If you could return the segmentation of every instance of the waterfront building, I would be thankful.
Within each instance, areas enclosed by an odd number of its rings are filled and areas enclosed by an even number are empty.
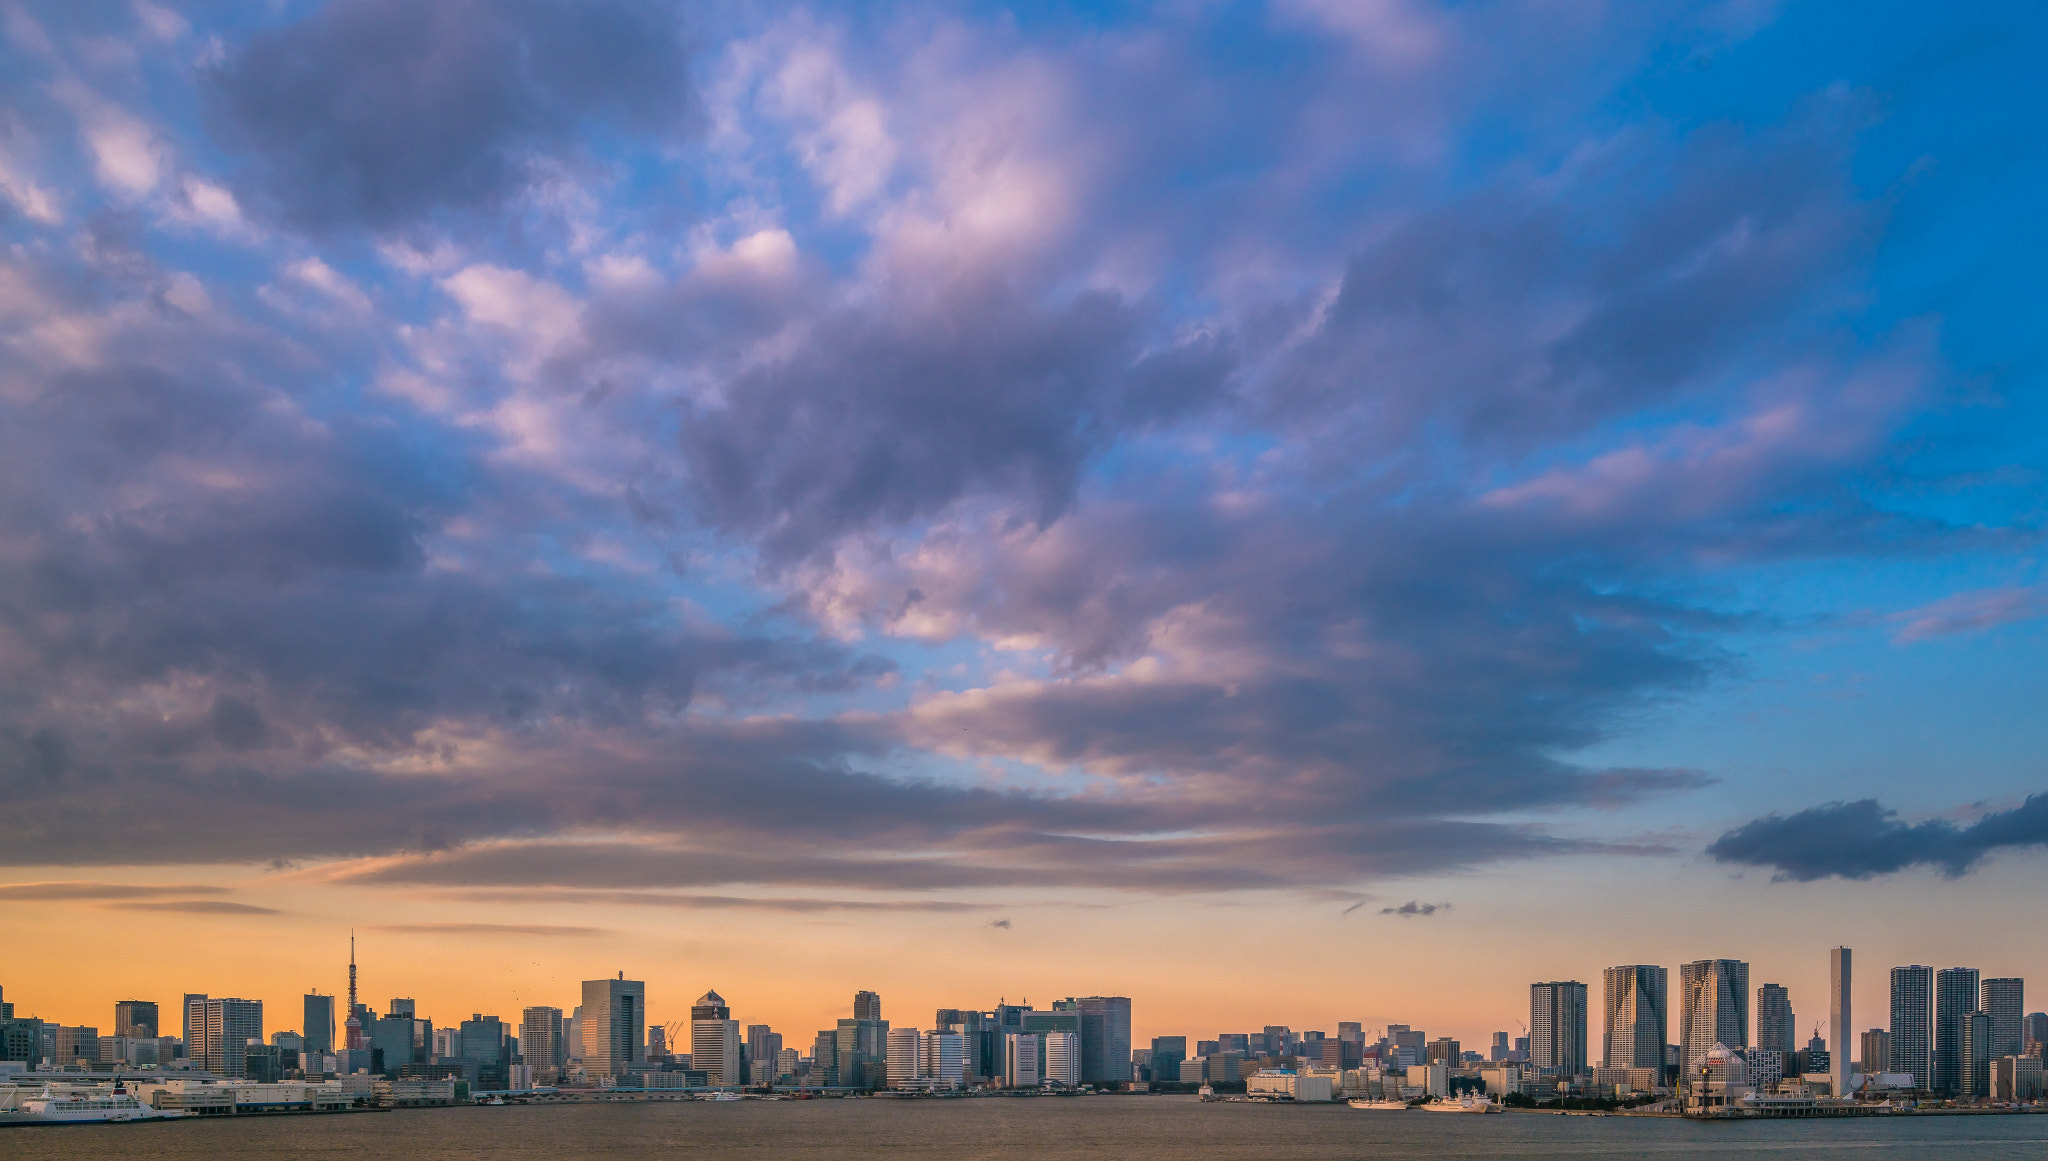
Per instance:
[[[1127,1082],[1132,1079],[1131,1052],[1132,1000],[1123,996],[1088,996],[1061,1002],[1073,1006],[1081,1015],[1080,1037],[1082,1077],[1083,1083]]]
[[[1959,1094],[1963,1088],[1962,1055],[1963,1018],[1977,1009],[1980,999],[1980,975],[1977,969],[1957,967],[1936,971],[1934,982],[1934,1039],[1933,1090],[1945,1094]]]
[[[1830,1040],[1833,1092],[1837,1096],[1845,1095],[1849,1090],[1853,1054],[1852,973],[1852,951],[1844,946],[1837,946],[1829,952]]]
[[[2009,1056],[1993,1061],[1989,1068],[1991,1100],[2002,1102],[2037,1100],[2043,1096],[2043,1060],[2037,1056]]]
[[[263,1037],[262,1002],[236,998],[208,998],[199,1004],[200,1014],[197,1028],[198,1052],[194,1053],[191,1039],[187,1041],[187,1054],[195,1066],[225,1078],[242,1079],[247,1076],[246,1061],[248,1043],[252,1040],[262,1043]]]
[[[1890,1070],[1891,1050],[1891,1036],[1885,1029],[1872,1028],[1862,1033],[1860,1041],[1859,1068],[1866,1076],[1873,1077]]]
[[[1733,959],[1709,959],[1680,965],[1680,1064],[1687,1086],[1694,1083],[1702,1059],[1716,1047],[1739,1054],[1749,1048],[1749,964]]]
[[[1985,1012],[1992,1019],[1991,1050],[1993,1059],[2022,1054],[2023,1045],[2024,981],[2020,978],[2005,977],[1981,980],[1979,1010]]]
[[[1070,1032],[1051,1032],[1044,1035],[1045,1057],[1044,1080],[1072,1088],[1078,1087],[1083,1081],[1083,1036]]]
[[[1891,973],[1890,1008],[1891,1072],[1912,1074],[1918,1087],[1931,1089],[1933,1085],[1933,1013],[1934,969],[1921,965],[1895,967]]]
[[[1751,1049],[1747,1055],[1747,1072],[1750,1084],[1756,1091],[1767,1092],[1774,1090],[1780,1082],[1788,1077],[1797,1076],[1799,1071],[1796,1052],[1762,1047]]]
[[[1587,1005],[1586,986],[1579,981],[1555,981],[1531,984],[1530,1035],[1530,1062],[1542,1075],[1568,1078],[1585,1072],[1587,1065]]]
[[[743,1082],[739,1023],[731,1018],[729,1009],[716,991],[707,991],[691,1007],[691,1028],[690,1069],[705,1073],[707,1084],[738,1087]]]
[[[892,1088],[906,1088],[922,1077],[922,1034],[917,1028],[892,1028],[888,1033],[886,1053],[888,1086]]]
[[[157,1003],[137,1000],[118,1001],[115,1006],[114,1036],[141,1039],[155,1039],[159,1034],[159,1011]]]
[[[563,1013],[560,1008],[549,1006],[534,1006],[523,1009],[521,1017],[520,1037],[522,1063],[533,1071],[533,1083],[549,1087],[558,1083],[565,1063]]]
[[[1758,987],[1756,1000],[1754,1048],[1791,1052],[1796,1050],[1796,1019],[1789,1001],[1789,992],[1783,985],[1767,982]]]
[[[1183,1036],[1153,1037],[1149,1069],[1154,1081],[1172,1081],[1178,1078],[1180,1064],[1188,1058],[1187,1037]]]
[[[593,1084],[627,1074],[631,1065],[645,1063],[644,1027],[646,1007],[644,982],[625,980],[622,971],[616,979],[591,980],[582,982],[582,1003],[578,1011],[579,1056],[586,1078]]]
[[[778,1061],[784,1039],[767,1025],[758,1024],[746,1026],[746,1058],[748,1073],[748,1083],[758,1085],[775,1083],[779,1080]]]
[[[1962,1015],[1958,1021],[1957,1094],[1967,1098],[1988,1098],[1990,1094],[1990,1066],[1993,1059],[1994,1025],[1990,1014],[1982,1011],[1972,1011]]]
[[[486,1089],[502,1089],[510,1086],[511,1045],[507,1025],[496,1015],[473,1013],[471,1018],[460,1022],[460,1060],[475,1070],[475,1086]]]
[[[1003,1085],[1010,1088],[1037,1088],[1040,1082],[1039,1065],[1041,1053],[1041,1036],[1035,1033],[1008,1033],[1004,1038],[1004,1058]]]
[[[1665,1043],[1668,1039],[1668,969],[1658,965],[1625,965],[1606,968],[1603,973],[1604,991],[1602,1066],[1612,1069],[1654,1068],[1662,1072]],[[1488,1059],[1505,1060],[1510,1052],[1506,1032],[1495,1032]]]
[[[961,1033],[942,1030],[933,1030],[923,1034],[921,1049],[921,1072],[934,1086],[944,1088],[960,1088],[966,1083],[966,1037]]]

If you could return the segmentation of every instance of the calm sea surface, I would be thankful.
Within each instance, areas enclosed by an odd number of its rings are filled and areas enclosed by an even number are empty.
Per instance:
[[[1071,1099],[912,1101],[710,1102],[409,1110],[372,1114],[200,1120],[150,1125],[8,1129],[0,1132],[0,1159],[28,1161],[139,1157],[162,1161],[238,1158],[299,1161],[607,1158],[828,1156],[836,1161],[882,1158],[1179,1161],[1246,1158],[1459,1158],[1690,1157],[1725,1159],[2048,1159],[2048,1116],[1939,1117],[1737,1124],[1519,1114],[1472,1116],[1364,1112],[1345,1108],[1202,1104],[1183,1098],[1098,1097]]]

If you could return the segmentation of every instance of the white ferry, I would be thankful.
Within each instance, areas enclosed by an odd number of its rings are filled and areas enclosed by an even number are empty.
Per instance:
[[[40,1095],[22,1100],[16,1113],[0,1120],[0,1124],[92,1123],[175,1119],[189,1115],[183,1111],[158,1110],[142,1103],[133,1095],[119,1088],[111,1092],[72,1092],[57,1096],[46,1086]]]
[[[1360,1098],[1354,1098],[1347,1101],[1349,1108],[1373,1111],[1407,1111],[1410,1107],[1407,1102],[1398,1100],[1375,1100]]]
[[[1445,1113],[1474,1113],[1479,1114],[1502,1113],[1502,1107],[1487,1097],[1481,1096],[1476,1098],[1468,1092],[1456,1101],[1438,1101],[1420,1106],[1427,1111]]]

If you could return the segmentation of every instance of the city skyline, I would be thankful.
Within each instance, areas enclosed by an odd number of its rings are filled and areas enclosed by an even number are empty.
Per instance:
[[[346,1038],[344,940],[357,932],[363,997],[409,996],[444,1021],[580,1003],[584,981],[610,979],[609,1068],[714,989],[718,1043],[765,1023],[802,1048],[862,988],[926,1011],[980,997],[1141,996],[1131,1036],[1398,1022],[1479,1047],[1546,982],[1582,982],[1596,1019],[1608,968],[1663,969],[1670,1025],[1751,1023],[1760,983],[1789,988],[1793,1044],[1880,1027],[1889,968],[1929,964],[1926,1053],[1949,1076],[2014,1034],[2000,979],[2033,977],[2048,948],[2015,914],[2048,870],[2048,362],[2038,353],[2047,158],[2035,122],[2048,7],[1675,0],[1563,6],[1424,0],[806,8],[626,0],[549,3],[234,0],[182,9],[133,3],[13,5],[0,22],[0,878],[9,988],[55,1021],[107,1027],[111,999],[156,1003],[160,1028],[187,1026],[186,993],[259,1001],[281,1022],[318,986]],[[1827,947],[1867,965],[1835,1029]],[[1740,965],[1704,1009],[1685,972],[1706,958]]]

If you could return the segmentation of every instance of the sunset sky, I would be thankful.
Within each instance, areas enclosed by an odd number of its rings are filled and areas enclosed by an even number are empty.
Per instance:
[[[2034,4],[1336,0],[835,6],[371,0],[169,4],[0,3],[0,985],[21,1014],[111,1029],[113,1001],[201,992],[264,999],[267,1031],[296,1027],[305,989],[342,993],[352,928],[368,1003],[411,995],[436,1022],[576,1001],[577,981],[626,972],[665,1022],[710,987],[802,1048],[871,987],[895,1022],[926,1023],[933,1008],[1125,993],[1138,1036],[1404,1022],[1475,1045],[1527,1018],[1529,982],[1724,956],[1789,987],[1802,1028],[1824,1018],[1826,948],[1856,949],[1859,1020],[1883,1025],[1886,967],[1962,964],[2048,983],[2038,901],[2048,861],[2048,217],[2048,12]]]

